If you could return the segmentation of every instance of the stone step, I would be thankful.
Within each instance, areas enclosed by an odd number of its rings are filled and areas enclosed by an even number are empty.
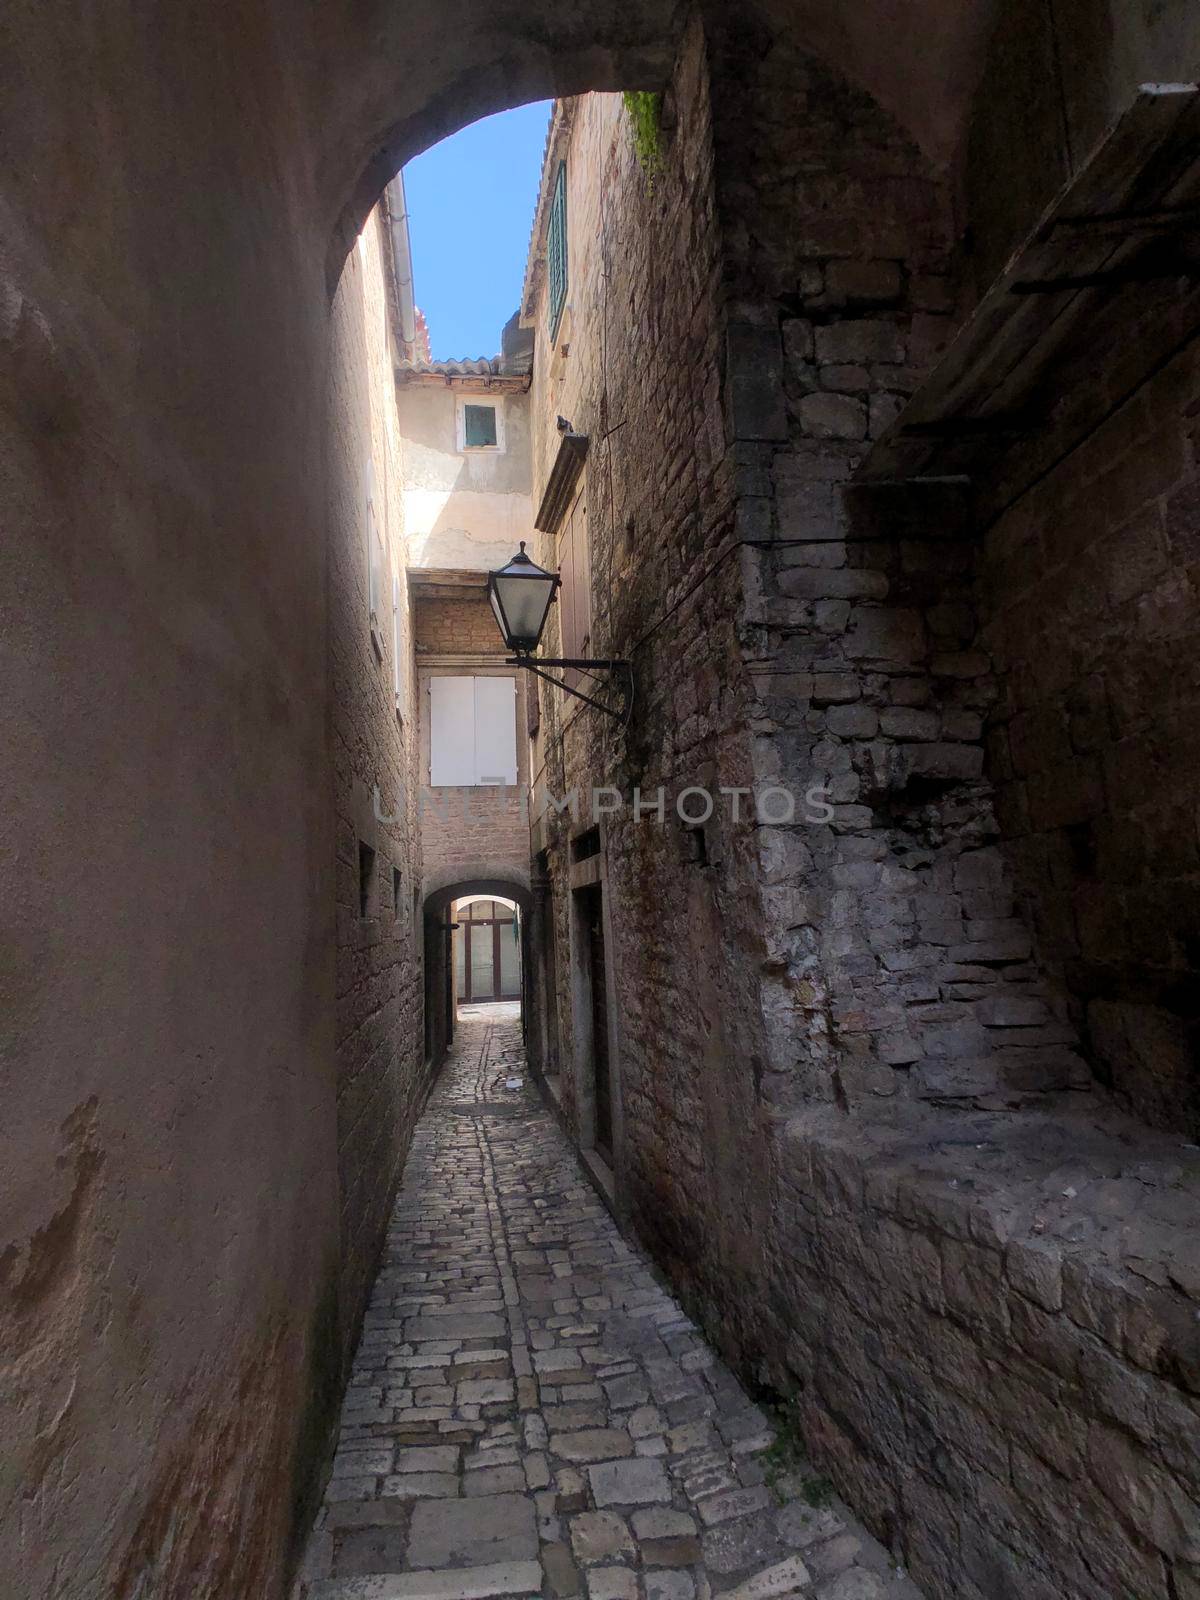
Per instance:
[[[536,1560],[499,1562],[476,1567],[418,1571],[319,1581],[309,1586],[308,1600],[490,1600],[494,1597],[541,1595],[542,1568]]]

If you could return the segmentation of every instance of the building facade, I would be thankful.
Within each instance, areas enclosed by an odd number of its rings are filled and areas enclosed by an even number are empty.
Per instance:
[[[1166,194],[1188,168],[1177,116],[1148,90],[1097,141],[1079,179],[1011,263],[979,259],[961,233],[963,199],[881,107],[781,36],[737,39],[713,27],[688,34],[659,112],[659,141],[645,170],[620,95],[558,102],[551,127],[522,312],[535,337],[531,428],[540,561],[563,575],[545,652],[630,661],[634,701],[626,726],[542,685],[533,754],[532,852],[541,941],[542,1069],[598,1181],[728,1350],[791,1405],[842,1491],[936,1593],[1153,1593],[1194,1571],[1197,1482],[1178,1445],[1196,1420],[1195,1135],[1194,819],[1173,808],[1192,761],[1175,691],[1152,708],[1135,684],[1194,634],[1186,511],[1193,480],[1192,355],[1176,342],[1170,292],[1143,306],[1148,347],[1102,380],[1079,307],[1047,324],[1046,295],[1072,292],[1038,241],[1088,205],[1105,215],[1121,183]],[[1008,391],[1037,423],[987,422]],[[1162,1436],[1131,1420],[1130,1396],[1171,1421]],[[1128,317],[1098,274],[1095,316]],[[1074,581],[1083,552],[1096,581]]]
[[[1197,1170],[1197,361],[1193,243],[1200,36],[1194,6],[862,0],[857,6],[615,4],[307,7],[138,9],[113,0],[94,29],[46,7],[13,7],[0,112],[0,471],[4,479],[3,932],[5,1472],[0,1561],[14,1592],[196,1600],[282,1594],[328,1452],[331,1422],[399,1168],[439,1050],[427,1021],[452,993],[447,925],[459,900],[511,898],[525,914],[528,1036],[595,1175],[722,1348],[796,1417],[820,1466],[938,1600],[1190,1597],[1199,1592]],[[409,381],[423,353],[389,181],[409,156],[481,114],[560,94],[522,314],[534,334],[527,484],[478,481],[490,387]],[[546,648],[631,662],[635,697],[625,726],[539,685],[513,744],[533,786],[530,822],[506,820],[501,882],[461,876],[430,888],[420,791],[493,787],[433,782],[432,683],[505,676],[483,609],[481,574],[526,512],[565,586]],[[400,411],[413,387],[453,394],[454,447],[412,423],[411,483]],[[615,88],[664,92],[640,163]],[[752,803],[762,788],[820,794],[810,817]],[[458,461],[464,514],[439,528],[446,464]],[[597,787],[624,805],[562,806]]]

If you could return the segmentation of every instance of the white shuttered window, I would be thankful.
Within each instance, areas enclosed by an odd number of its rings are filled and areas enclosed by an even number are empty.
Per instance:
[[[471,677],[437,676],[430,679],[430,782],[433,787],[456,786],[516,785],[517,777],[515,679],[510,677]]]

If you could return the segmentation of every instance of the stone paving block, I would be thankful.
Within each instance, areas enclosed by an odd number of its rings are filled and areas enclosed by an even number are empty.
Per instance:
[[[376,1495],[379,1479],[374,1476],[354,1476],[331,1479],[326,1492],[327,1500],[333,1502],[345,1500],[368,1499]]]
[[[487,1467],[493,1467],[511,1464],[519,1460],[519,1450],[514,1446],[497,1445],[493,1447],[484,1446],[464,1456],[462,1464],[465,1472],[471,1472]]]
[[[515,1387],[513,1381],[504,1379],[465,1380],[456,1385],[457,1401],[459,1405],[511,1402],[515,1399]]]
[[[638,1406],[625,1423],[632,1437],[638,1439],[665,1433],[667,1424],[662,1414],[655,1406]]]
[[[545,1586],[553,1600],[565,1600],[582,1592],[582,1581],[569,1548],[561,1542],[551,1542],[543,1545],[541,1551],[541,1559],[545,1576]]]
[[[648,1382],[642,1374],[638,1374],[614,1378],[604,1383],[603,1386],[609,1405],[615,1409],[622,1409],[641,1406],[650,1398],[650,1390]]]
[[[794,1542],[777,1535],[773,1513],[767,1510],[708,1530],[704,1533],[702,1543],[703,1560],[710,1570],[721,1575],[740,1573],[752,1568],[760,1568],[783,1555]]]
[[[470,1497],[489,1496],[511,1491],[524,1491],[527,1487],[524,1467],[518,1462],[477,1470],[464,1476],[462,1490],[463,1494]]]
[[[338,1534],[331,1575],[338,1577],[369,1575],[400,1571],[404,1567],[406,1559],[407,1537],[406,1529],[395,1524],[346,1529]]]
[[[533,1502],[524,1494],[515,1492],[467,1499],[422,1502],[414,1507],[409,1537],[409,1563],[417,1567],[466,1566],[536,1555],[538,1551]]]
[[[668,1567],[680,1567],[689,1566],[701,1560],[701,1545],[699,1539],[693,1536],[642,1540],[640,1547],[641,1558],[645,1566]]]
[[[696,1519],[689,1513],[665,1507],[654,1506],[635,1511],[631,1518],[633,1529],[639,1540],[694,1535],[697,1531]]]
[[[397,1473],[424,1472],[443,1472],[454,1473],[458,1470],[460,1452],[457,1446],[446,1445],[430,1447],[402,1447],[395,1452],[395,1465],[389,1469]]]
[[[802,1501],[796,1501],[778,1509],[774,1516],[774,1522],[781,1539],[790,1546],[802,1549],[819,1541],[828,1539],[841,1532],[844,1526],[842,1518],[830,1507],[814,1507]]]
[[[635,1458],[616,1460],[589,1467],[588,1474],[593,1494],[598,1506],[643,1504],[669,1501],[671,1496],[670,1486],[665,1469],[658,1460]]]
[[[585,1509],[587,1500],[587,1486],[581,1474],[572,1468],[562,1468],[555,1474],[557,1510],[563,1513],[568,1513]]]
[[[733,1490],[708,1496],[697,1501],[696,1508],[705,1526],[713,1526],[770,1506],[774,1503],[771,1492],[766,1487]]]
[[[570,1530],[571,1543],[576,1559],[586,1564],[607,1561],[623,1556],[634,1557],[637,1548],[628,1526],[624,1519],[616,1513],[604,1511],[579,1513],[571,1519]]]
[[[410,1521],[411,1507],[407,1502],[394,1499],[381,1499],[367,1502],[341,1503],[327,1507],[327,1526],[334,1530],[376,1527],[381,1526],[400,1526],[406,1529]]]
[[[301,1574],[304,1600],[531,1600],[712,1600],[777,1600],[786,1593],[836,1600],[921,1600],[906,1579],[893,1577],[887,1554],[833,1503],[816,1509],[802,1501],[808,1471],[789,1473],[768,1490],[761,1455],[772,1439],[770,1423],[661,1287],[638,1250],[626,1245],[578,1170],[575,1156],[527,1083],[502,1115],[496,1078],[523,1071],[518,1027],[466,1021],[417,1133],[342,1418],[338,1465]]]
[[[646,1600],[693,1600],[695,1593],[695,1584],[691,1573],[685,1570],[663,1570],[645,1573],[644,1584]]]
[[[564,1460],[576,1463],[599,1462],[629,1456],[633,1448],[633,1441],[624,1429],[596,1428],[571,1433],[551,1434],[549,1444],[550,1453]]]
[[[457,1475],[441,1473],[412,1473],[388,1476],[382,1480],[380,1493],[385,1496],[408,1499],[457,1497],[459,1493],[459,1481]]]
[[[358,1476],[376,1476],[385,1474],[392,1470],[392,1449],[382,1448],[353,1449],[347,1448],[339,1449],[335,1457],[332,1476],[339,1478]]]
[[[405,1337],[412,1341],[447,1338],[452,1334],[455,1338],[480,1337],[497,1338],[505,1336],[507,1332],[504,1316],[496,1312],[478,1313],[425,1314],[409,1318],[405,1325]],[[441,1365],[440,1360],[428,1359],[428,1365]]]
[[[637,1577],[633,1571],[622,1567],[592,1567],[586,1574],[587,1589],[589,1600],[637,1600]]]
[[[532,1358],[535,1371],[540,1375],[544,1374],[557,1376],[566,1372],[581,1369],[583,1365],[582,1355],[576,1349],[554,1349],[535,1352]]]
[[[318,1582],[310,1588],[310,1600],[491,1600],[500,1596],[532,1595],[541,1592],[541,1566],[535,1561],[513,1561],[480,1566],[464,1570],[422,1571]]]
[[[875,1574],[860,1568],[856,1568],[845,1572],[828,1582],[820,1585],[815,1592],[816,1600],[884,1600],[886,1589],[884,1582]]]
[[[770,1600],[806,1587],[810,1582],[810,1573],[804,1562],[799,1556],[793,1555],[759,1572],[742,1582],[733,1590],[728,1592],[729,1600]]]

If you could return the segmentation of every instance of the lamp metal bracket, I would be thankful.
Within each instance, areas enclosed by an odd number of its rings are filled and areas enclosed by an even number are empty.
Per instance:
[[[632,667],[630,661],[611,659],[536,658],[519,653],[507,659],[505,664],[522,668],[606,715],[623,727],[627,726],[631,714],[633,701],[633,680]],[[609,704],[583,692],[551,674],[545,668],[583,671],[590,675],[611,674],[615,703]]]

